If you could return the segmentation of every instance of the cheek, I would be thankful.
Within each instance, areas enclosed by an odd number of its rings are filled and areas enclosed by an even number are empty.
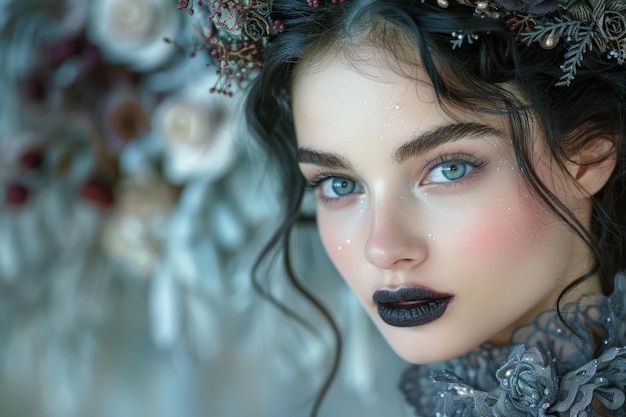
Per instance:
[[[331,233],[324,233],[321,229],[322,241],[326,251],[335,264],[351,254],[354,247],[352,240],[337,232]]]
[[[507,258],[526,255],[532,247],[536,245],[544,227],[553,220],[539,200],[532,195],[523,181],[507,176],[491,182],[472,194],[462,194],[453,199],[448,198],[430,209],[431,216],[428,220],[428,236],[432,235],[432,243],[442,248],[449,247],[448,257],[453,250],[456,256],[463,256],[465,262],[485,264],[485,259],[491,263]]]
[[[547,214],[537,201],[529,197],[521,201],[517,195],[507,201],[503,199],[496,204],[482,208],[480,216],[476,216],[476,220],[470,223],[466,236],[472,236],[472,246],[481,253],[501,257],[509,255],[520,255],[524,253],[537,242],[538,234],[546,221]]]
[[[364,263],[364,255],[362,243],[363,238],[359,232],[363,230],[357,225],[359,221],[358,216],[327,216],[318,211],[318,228],[323,246],[335,266],[348,282],[352,275],[349,271]]]

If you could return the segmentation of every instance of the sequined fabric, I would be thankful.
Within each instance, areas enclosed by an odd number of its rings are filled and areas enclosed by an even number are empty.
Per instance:
[[[594,294],[584,296],[577,302],[566,305],[562,310],[563,315],[581,338],[577,338],[571,330],[561,324],[555,310],[545,311],[532,323],[517,329],[508,345],[486,344],[462,357],[443,363],[411,367],[404,372],[400,386],[409,404],[414,408],[416,416],[457,417],[590,417],[599,416],[626,417],[626,273],[616,276],[614,293],[609,296]]]

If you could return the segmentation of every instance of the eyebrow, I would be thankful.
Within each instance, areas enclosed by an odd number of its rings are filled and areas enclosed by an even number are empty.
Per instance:
[[[322,167],[333,169],[341,169],[348,170],[352,169],[352,165],[345,157],[335,153],[318,152],[306,147],[298,148],[297,155],[297,162],[302,163],[308,163]]]
[[[402,145],[394,152],[393,161],[399,165],[411,158],[425,153],[446,143],[454,142],[463,139],[478,139],[486,137],[495,137],[502,138],[505,134],[500,130],[487,125],[475,123],[457,123],[442,126],[422,134],[408,142]]]
[[[430,151],[446,143],[450,143],[463,139],[478,139],[488,136],[502,138],[505,134],[500,130],[487,125],[476,123],[456,123],[441,126],[418,136],[396,149],[392,158],[395,164],[399,165],[405,162],[409,159],[420,155]],[[352,165],[344,156],[335,153],[319,152],[306,147],[301,147],[297,153],[297,161],[300,163],[308,163],[331,169],[343,169],[348,170],[352,169]]]

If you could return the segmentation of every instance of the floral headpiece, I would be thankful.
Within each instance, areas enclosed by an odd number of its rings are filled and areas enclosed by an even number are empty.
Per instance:
[[[620,66],[626,64],[626,0],[455,0],[459,3],[474,7],[476,15],[504,20],[519,42],[529,45],[538,43],[543,49],[552,49],[560,42],[565,42],[566,50],[562,67],[563,74],[556,84],[558,86],[568,86],[575,77],[577,68],[582,62],[586,53],[595,50],[606,55],[607,60],[615,59]],[[462,33],[453,41],[453,46],[459,46],[465,38],[471,42],[473,37]],[[437,0],[438,5],[443,8],[448,8],[448,0]]]
[[[626,0],[450,0],[466,6],[473,7],[478,17],[503,20],[519,42],[528,45],[538,44],[545,49],[551,49],[561,42],[565,44],[564,62],[561,67],[563,74],[557,82],[556,86],[568,86],[575,77],[577,70],[588,52],[597,51],[621,65],[626,64]],[[197,18],[194,29],[202,43],[193,49],[193,54],[199,49],[208,49],[217,60],[219,80],[213,91],[231,95],[233,80],[241,86],[263,67],[263,50],[270,40],[285,29],[282,23],[271,16],[273,0],[194,0],[178,0],[178,10],[187,9],[189,14]],[[464,42],[471,43],[480,36],[471,32],[458,31],[453,33],[451,41],[453,49],[462,46]],[[443,9],[449,8],[449,0],[436,0],[437,5]],[[310,7],[319,7],[319,0],[306,0]],[[334,3],[341,3],[346,0],[330,0]]]
[[[284,29],[279,20],[274,20],[271,15],[272,7],[272,0],[234,0],[230,1],[216,0],[196,0],[195,7],[192,0],[178,0],[177,6],[179,10],[188,9],[189,14],[196,19],[194,30],[201,43],[198,47],[194,48],[192,53],[199,49],[208,49],[211,55],[216,58],[218,65],[217,73],[219,77],[216,86],[210,91],[231,95],[232,79],[238,84],[242,84],[263,67],[262,50],[268,44],[269,39]]]

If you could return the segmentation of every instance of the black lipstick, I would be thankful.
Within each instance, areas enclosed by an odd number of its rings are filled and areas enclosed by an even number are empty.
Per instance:
[[[452,298],[452,295],[438,293],[423,287],[411,286],[399,288],[395,290],[379,290],[374,293],[373,300],[378,306],[378,314],[384,322],[392,326],[399,327],[410,327],[423,325],[431,322],[441,317],[445,312],[449,302]]]

